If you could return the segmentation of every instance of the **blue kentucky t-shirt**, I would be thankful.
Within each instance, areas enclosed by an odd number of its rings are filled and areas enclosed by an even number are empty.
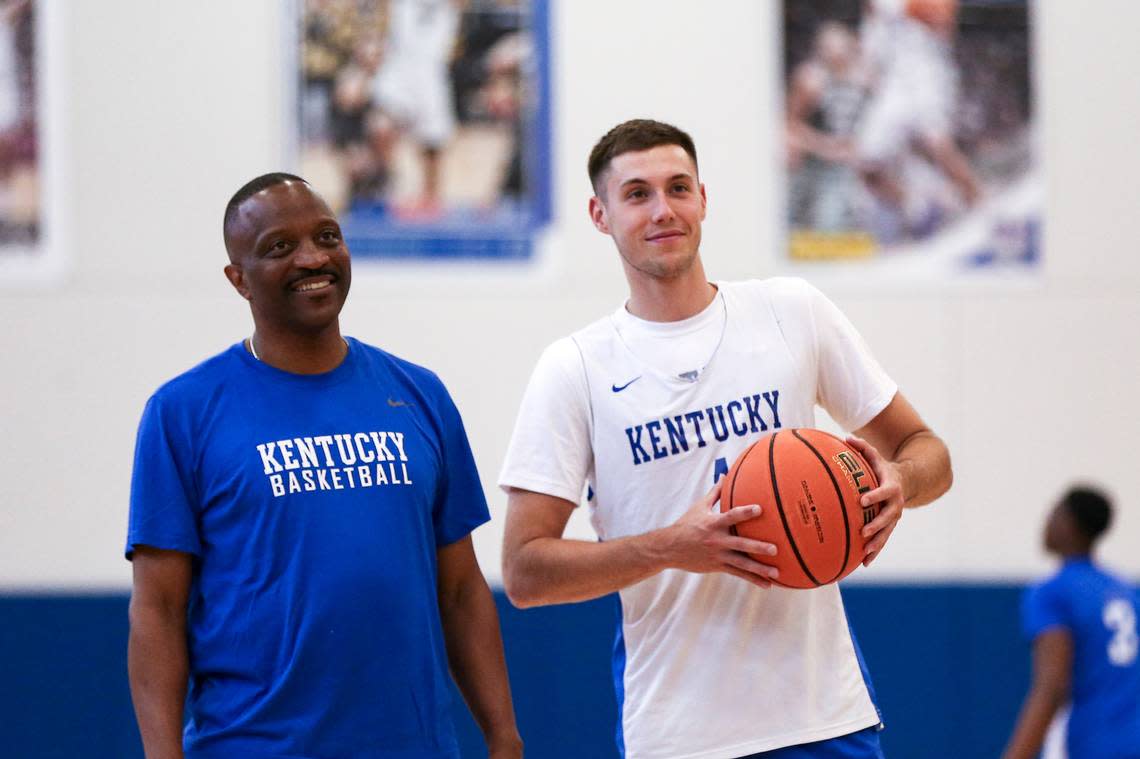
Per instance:
[[[1138,638],[1138,603],[1135,591],[1125,583],[1100,569],[1087,559],[1068,560],[1056,575],[1029,589],[1023,598],[1022,614],[1024,633],[1031,640],[1050,628],[1063,628],[1069,632],[1074,646],[1071,693],[1072,705],[1067,732],[1068,754],[1075,759],[1140,759],[1140,642]]]
[[[249,756],[270,757],[450,758],[459,756],[451,720],[448,668],[437,600],[436,549],[461,539],[490,517],[460,416],[442,383],[432,372],[351,339],[346,359],[333,371],[318,375],[294,375],[260,363],[239,344],[162,386],[148,402],[139,429],[132,482],[127,557],[140,545],[187,552],[195,557],[187,620],[190,675],[184,740],[188,758]]]

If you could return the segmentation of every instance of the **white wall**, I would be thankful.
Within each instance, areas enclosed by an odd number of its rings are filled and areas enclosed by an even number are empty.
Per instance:
[[[221,275],[220,209],[243,180],[285,164],[284,6],[274,0],[188,3],[110,0],[59,5],[66,59],[62,61],[64,215],[71,271],[62,283],[33,290],[1,282],[0,521],[0,588],[126,587],[130,567],[121,557],[135,425],[145,399],[159,383],[250,332],[248,313]],[[1130,439],[1140,420],[1134,389],[1140,376],[1140,258],[1137,254],[1140,100],[1135,82],[1140,56],[1131,31],[1140,27],[1140,5],[1126,0],[1043,0],[1037,4],[1037,95],[1047,160],[1045,274],[1029,286],[908,290],[857,282],[820,281],[855,321],[912,401],[952,447],[957,478],[953,492],[932,508],[908,514],[882,559],[863,579],[1022,578],[1049,567],[1038,548],[1039,524],[1050,499],[1075,476],[1104,482],[1119,497],[1120,514],[1104,558],[1133,576],[1140,575],[1140,479]],[[695,135],[711,203],[702,254],[714,279],[766,276],[777,272],[775,107],[779,83],[775,2],[658,0],[563,0],[554,12],[556,217],[542,264],[520,272],[356,266],[344,331],[438,370],[463,410],[496,519],[475,534],[487,575],[498,576],[498,545],[505,498],[492,487],[532,362],[546,343],[617,306],[625,289],[613,247],[586,222],[585,155],[598,136],[621,119],[645,115],[675,122]]]

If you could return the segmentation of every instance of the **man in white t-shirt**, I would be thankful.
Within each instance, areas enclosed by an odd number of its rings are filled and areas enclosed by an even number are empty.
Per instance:
[[[946,491],[952,479],[948,452],[873,358],[849,321],[816,289],[796,278],[710,284],[698,253],[707,202],[691,137],[672,125],[636,119],[613,128],[593,149],[588,167],[595,192],[588,206],[595,227],[615,240],[631,293],[618,311],[551,345],[542,355],[527,389],[499,483],[510,493],[503,556],[506,591],[517,606],[575,602],[619,592],[621,616],[614,670],[620,715],[618,745],[626,759],[805,759],[882,757],[876,732],[881,720],[835,584],[807,591],[779,587],[777,570],[751,557],[773,555],[775,546],[733,535],[731,526],[757,514],[767,503],[718,513],[719,481],[737,455],[758,438],[776,429],[813,426],[816,403],[860,437],[850,440],[872,464],[880,483],[863,501],[883,503],[881,514],[865,528],[867,564],[881,551],[905,508],[928,503]],[[562,531],[585,490],[599,542],[564,539]]]

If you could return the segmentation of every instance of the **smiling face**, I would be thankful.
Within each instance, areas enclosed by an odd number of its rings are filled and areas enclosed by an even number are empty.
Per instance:
[[[285,181],[266,188],[243,201],[226,228],[226,241],[231,261],[224,271],[237,291],[250,302],[255,324],[259,332],[286,332],[313,335],[336,323],[350,286],[351,272],[349,254],[336,219],[326,203],[304,182]]]
[[[680,145],[667,144],[640,151],[627,152],[615,156],[599,179],[599,194],[590,200],[589,209],[592,220],[597,229],[613,237],[630,278],[674,279],[690,271],[698,258],[702,225],[706,211],[705,188],[698,180],[695,162]]]

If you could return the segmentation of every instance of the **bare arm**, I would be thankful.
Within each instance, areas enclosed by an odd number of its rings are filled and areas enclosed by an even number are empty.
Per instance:
[[[451,672],[487,742],[489,759],[514,759],[522,756],[522,742],[517,729],[511,698],[498,617],[493,598],[480,569],[473,549],[471,537],[467,537],[438,550],[438,600]]]
[[[133,589],[129,608],[130,628],[128,647],[128,668],[132,698],[147,759],[179,759],[183,758],[182,743],[183,713],[188,676],[188,658],[186,632],[186,615],[192,569],[192,558],[190,554],[138,546],[133,557]]]
[[[928,504],[946,492],[952,484],[953,477],[949,452],[943,441],[926,426],[914,408],[901,393],[897,393],[888,406],[866,425],[858,429],[848,442],[858,448],[873,469],[879,481],[879,487],[863,495],[863,505],[880,502],[884,504],[880,513],[862,532],[867,540],[864,564],[869,564],[876,558],[900,519],[903,509]]]
[[[774,545],[730,534],[729,527],[760,514],[760,506],[735,508],[724,514],[710,512],[719,497],[719,485],[695,503],[675,524],[643,534],[602,542],[563,539],[563,532],[575,505],[562,498],[520,489],[510,491],[503,549],[504,582],[511,601],[521,607],[588,600],[612,593],[671,567],[696,572],[725,572],[766,588],[777,571],[753,559],[747,554],[774,555]]]
[[[1033,680],[1012,735],[1003,755],[1003,759],[1035,759],[1042,746],[1049,726],[1057,711],[1069,698],[1073,653],[1073,643],[1069,632],[1062,628],[1053,628],[1041,633],[1033,642]]]

